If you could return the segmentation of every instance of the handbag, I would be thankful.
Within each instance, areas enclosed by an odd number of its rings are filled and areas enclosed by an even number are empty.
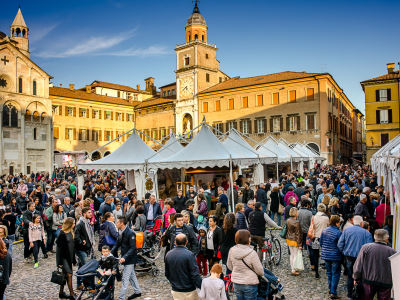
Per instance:
[[[199,215],[197,219],[198,224],[199,223],[203,223],[204,219],[204,216],[203,215]]]
[[[279,202],[278,210],[278,214],[283,215],[284,213],[285,207],[281,204]]]
[[[294,266],[293,266],[296,271],[303,271],[304,269],[304,265],[303,261],[302,252],[301,250],[298,250],[296,258],[294,262]]]
[[[223,259],[222,258],[220,247],[218,247],[217,253],[216,257],[219,259]]]
[[[281,238],[285,239],[287,235],[287,226],[285,223],[280,233]]]
[[[110,246],[114,246],[116,244],[116,240],[110,235],[105,235],[105,240],[106,244]]]
[[[60,267],[58,266],[56,271],[53,271],[51,277],[51,282],[60,285],[65,285],[66,281],[65,275],[61,270],[60,272]]]
[[[315,238],[312,243],[311,248],[315,250],[319,250],[321,248],[319,240],[319,238]]]
[[[314,217],[312,217],[311,223],[309,229],[307,233],[307,238],[308,236],[311,240],[314,239],[315,235],[314,222]]]
[[[363,290],[362,283],[361,281],[357,281],[356,284],[354,284],[352,291],[352,299],[356,300],[361,299],[362,291]]]

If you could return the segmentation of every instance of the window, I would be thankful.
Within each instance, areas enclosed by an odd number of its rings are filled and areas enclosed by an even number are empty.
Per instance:
[[[190,58],[189,57],[185,57],[184,59],[184,63],[186,66],[190,64]]]
[[[244,108],[248,108],[248,97],[243,97],[242,100],[242,107]]]
[[[263,106],[263,95],[257,95],[257,106]]]
[[[215,111],[221,111],[221,101],[220,100],[216,100],[215,105]]]
[[[54,127],[53,130],[53,138],[55,139],[59,139],[59,127]]]
[[[222,132],[223,134],[223,124],[221,121],[220,123],[216,123],[215,125],[216,131],[216,135],[221,135]]]
[[[101,141],[101,131],[96,129],[93,129],[92,132],[92,141]]]
[[[387,133],[381,133],[381,147],[385,145],[389,142],[389,134]]]
[[[67,107],[67,116],[71,117],[74,116],[74,108],[72,107]]]
[[[283,121],[282,117],[274,117],[270,120],[272,121],[271,127],[271,131],[277,133],[279,132],[283,129],[281,125],[282,125]]]
[[[65,137],[66,140],[73,140],[74,138],[74,133],[75,129],[71,128],[66,128],[66,132]]]
[[[296,90],[293,90],[289,91],[289,102],[295,102],[296,100]]]
[[[86,129],[79,129],[79,140],[82,141],[87,141],[88,139],[88,130]]]
[[[219,77],[219,83],[223,82],[222,81],[222,77]]]
[[[37,94],[37,84],[35,80],[34,80],[32,84],[32,93],[35,97]]]
[[[228,129],[227,127],[228,131],[234,128],[236,129],[236,125],[237,127],[236,122],[237,121],[231,121],[227,123]]]
[[[286,120],[287,124],[286,123],[287,131],[296,131],[300,129],[300,116],[288,116]]]
[[[167,92],[168,97],[169,96],[171,95],[171,91],[169,89]]]
[[[161,128],[160,131],[160,136],[163,140],[164,137],[166,137],[166,129],[165,128]]]
[[[166,97],[166,91],[163,91],[163,95],[162,93],[163,97]]]
[[[170,94],[175,95],[175,89],[172,89],[172,93]]]
[[[315,119],[316,115],[314,114],[307,114],[306,117],[306,126],[307,130],[314,130],[316,129],[315,124]],[[331,125],[329,123],[329,129]],[[330,115],[329,117],[331,117]]]
[[[111,141],[112,137],[112,132],[109,130],[105,130],[104,133],[104,141]]]
[[[389,109],[385,110],[377,110],[376,113],[376,123],[379,124],[383,124],[392,123],[392,109]]]
[[[18,80],[18,92],[21,93],[23,92],[23,79],[20,77]]]
[[[241,123],[241,132],[244,134],[250,134],[251,132],[251,121],[249,120],[242,120]]]
[[[108,120],[112,120],[112,112],[110,111],[105,111],[105,119]]]
[[[390,101],[391,99],[391,89],[379,89],[381,90],[376,90],[376,101]]]
[[[36,140],[37,140],[37,128],[33,128],[33,139]]]
[[[18,113],[17,108],[9,103],[9,104],[3,106],[3,112],[2,116],[3,118],[2,122],[3,126],[10,127],[18,127]]]
[[[210,82],[210,74],[208,73],[206,73],[206,82]]]
[[[122,113],[118,113],[116,114],[117,118],[118,121],[122,121],[123,120],[123,116]]]
[[[256,132],[257,134],[261,134],[265,133],[266,129],[265,127],[266,121],[265,119],[257,119],[256,122]]]
[[[314,100],[314,88],[307,88],[306,93],[307,100]]]
[[[121,97],[121,92],[119,91],[117,91],[117,97]]]
[[[133,114],[129,114],[128,112],[127,116],[127,120],[128,122],[132,122],[133,120]]]
[[[228,102],[228,108],[229,110],[233,110],[234,108],[234,99],[229,99]]]
[[[80,108],[79,111],[79,116],[85,118],[88,116],[88,112],[86,108]]]
[[[157,140],[158,138],[158,134],[156,133],[158,133],[157,129],[152,129],[151,136],[154,140]]]
[[[202,112],[205,113],[209,112],[208,111],[208,102],[203,102],[203,108]]]
[[[208,53],[206,53],[205,56],[206,59],[210,58],[209,57]]]
[[[58,105],[53,105],[52,108],[53,115],[59,115],[60,113],[60,106]]]
[[[100,115],[100,111],[98,110],[92,110],[92,114],[94,119],[99,119]]]
[[[279,104],[279,93],[273,93],[273,99],[272,104],[275,105]]]

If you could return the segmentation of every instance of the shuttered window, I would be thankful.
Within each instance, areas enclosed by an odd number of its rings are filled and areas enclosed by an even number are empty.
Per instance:
[[[391,89],[378,89],[380,90],[376,90],[376,101],[390,101],[391,99]]]
[[[229,99],[228,102],[228,108],[229,110],[233,110],[234,108],[234,99]]]
[[[289,93],[289,101],[291,102],[295,102],[296,100],[296,90],[291,90]]]
[[[313,130],[317,129],[315,127],[315,121],[316,115],[314,114],[307,114],[306,120],[306,124],[307,130]],[[330,123],[329,126],[329,131],[331,126],[331,124]],[[329,124],[331,121],[328,121]],[[329,116],[330,118],[332,117],[330,116]]]
[[[307,100],[314,100],[314,88],[307,88],[306,94],[307,96]]]
[[[221,111],[221,101],[219,100],[218,99],[215,103],[215,111]]]
[[[257,95],[257,106],[263,106],[263,95]]]
[[[208,102],[203,102],[203,106],[202,111],[203,113],[207,113],[208,111]]]
[[[59,139],[59,133],[60,129],[59,131],[60,128],[58,127],[54,127],[53,130],[53,138],[55,139]]]
[[[279,93],[273,93],[273,99],[272,104],[275,105],[279,104]]]
[[[242,107],[244,108],[248,108],[248,97],[243,97],[242,100]]]

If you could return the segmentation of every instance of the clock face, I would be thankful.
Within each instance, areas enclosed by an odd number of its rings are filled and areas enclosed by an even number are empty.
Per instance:
[[[191,77],[189,77],[181,79],[180,84],[180,94],[182,97],[186,97],[193,96],[194,87],[193,80]]]

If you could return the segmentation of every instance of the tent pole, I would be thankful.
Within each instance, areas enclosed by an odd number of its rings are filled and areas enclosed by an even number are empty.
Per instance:
[[[293,164],[292,157],[290,157],[290,166],[291,170],[289,171],[293,172]]]
[[[231,194],[232,210],[233,213],[234,211],[234,199],[233,184],[233,180],[232,163],[232,158],[230,154],[230,178]]]
[[[276,177],[277,175],[276,179],[277,177],[277,182],[279,182],[279,171],[278,160],[276,163]]]

